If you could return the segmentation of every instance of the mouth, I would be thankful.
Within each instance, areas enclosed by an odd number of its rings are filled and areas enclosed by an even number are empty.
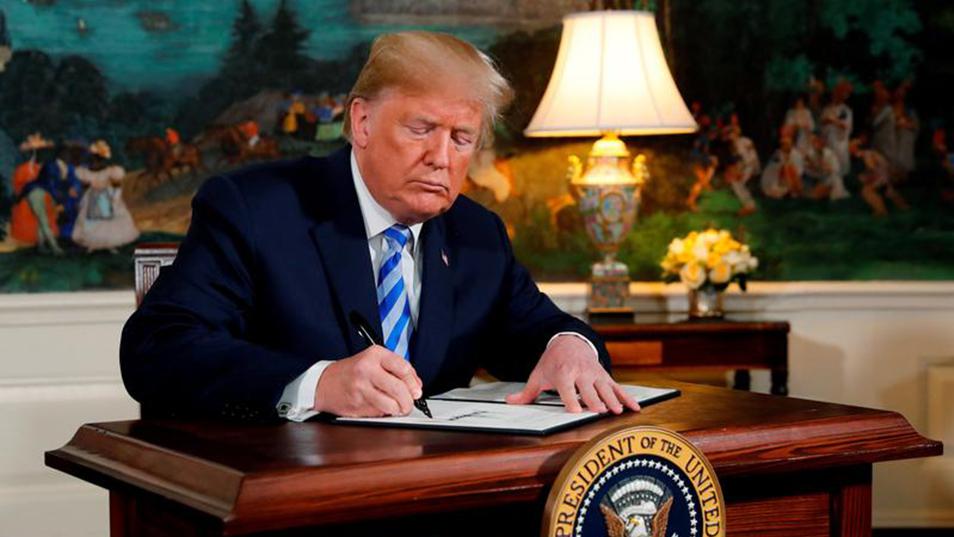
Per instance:
[[[419,188],[429,193],[446,195],[449,194],[449,188],[444,184],[439,182],[417,179],[410,182]]]

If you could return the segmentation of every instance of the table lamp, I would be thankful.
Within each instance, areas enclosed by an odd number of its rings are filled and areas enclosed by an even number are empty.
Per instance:
[[[592,266],[588,311],[591,317],[633,316],[633,310],[628,304],[629,273],[627,266],[615,259],[620,244],[634,223],[639,205],[641,188],[649,176],[643,154],[630,161],[630,154],[620,136],[692,133],[697,129],[697,124],[678,91],[665,59],[656,27],[654,14],[646,11],[621,11],[611,10],[570,14],[564,17],[560,47],[552,74],[542,100],[524,133],[532,137],[571,137],[600,136],[591,149],[585,171],[580,158],[571,155],[568,175],[571,193],[576,198],[588,234],[604,257]]]

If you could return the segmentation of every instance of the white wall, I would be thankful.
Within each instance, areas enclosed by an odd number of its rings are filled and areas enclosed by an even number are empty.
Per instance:
[[[99,489],[43,466],[43,451],[62,446],[82,422],[135,418],[138,410],[121,385],[118,367],[118,342],[122,324],[133,308],[132,292],[24,295],[0,295],[0,459],[0,536],[100,536],[108,534],[106,494]],[[748,294],[730,293],[725,304],[732,316],[791,321],[789,390],[793,396],[891,409],[903,413],[920,432],[954,446],[954,283],[817,283],[753,284]],[[875,526],[954,526],[954,455],[936,459],[882,464],[875,467]],[[685,292],[679,285],[633,284],[637,312],[681,316],[686,310]],[[582,283],[543,286],[564,309],[578,314],[585,308],[585,287]],[[753,374],[753,389],[768,391],[768,373]]]
[[[135,306],[132,292],[27,295],[0,295],[0,446],[0,537],[51,536],[101,537],[108,534],[107,495],[103,490],[43,466],[43,451],[63,446],[81,423],[135,418],[139,409],[127,395],[120,379],[118,365],[118,343],[122,325]]]

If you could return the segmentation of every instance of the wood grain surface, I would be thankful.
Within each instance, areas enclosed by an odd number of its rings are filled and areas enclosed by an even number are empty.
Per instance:
[[[518,504],[537,505],[561,467],[575,449],[602,431],[624,425],[656,425],[682,433],[707,455],[730,497],[739,516],[774,506],[817,519],[809,536],[823,531],[822,503],[847,514],[832,523],[845,528],[856,527],[858,505],[868,502],[867,523],[870,527],[870,476],[853,488],[834,483],[794,492],[791,498],[776,494],[774,500],[746,495],[754,478],[772,484],[779,476],[828,475],[835,469],[866,468],[879,461],[937,455],[943,451],[940,443],[920,436],[901,415],[891,412],[664,381],[684,391],[681,397],[649,407],[640,413],[607,418],[569,431],[544,437],[344,426],[318,422],[251,425],[203,421],[143,420],[83,425],[65,447],[46,453],[46,464],[122,494],[155,497],[205,517],[224,534],[234,535],[316,525]],[[758,501],[789,502],[761,505]]]

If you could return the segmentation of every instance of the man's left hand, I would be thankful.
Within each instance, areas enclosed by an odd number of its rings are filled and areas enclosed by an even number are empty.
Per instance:
[[[567,410],[572,413],[582,412],[581,402],[588,410],[601,413],[611,411],[616,414],[622,413],[624,406],[634,411],[640,410],[639,404],[612,379],[593,354],[592,348],[576,336],[558,336],[546,350],[533,370],[523,391],[507,396],[509,404],[527,404],[533,402],[543,390],[557,390]]]

